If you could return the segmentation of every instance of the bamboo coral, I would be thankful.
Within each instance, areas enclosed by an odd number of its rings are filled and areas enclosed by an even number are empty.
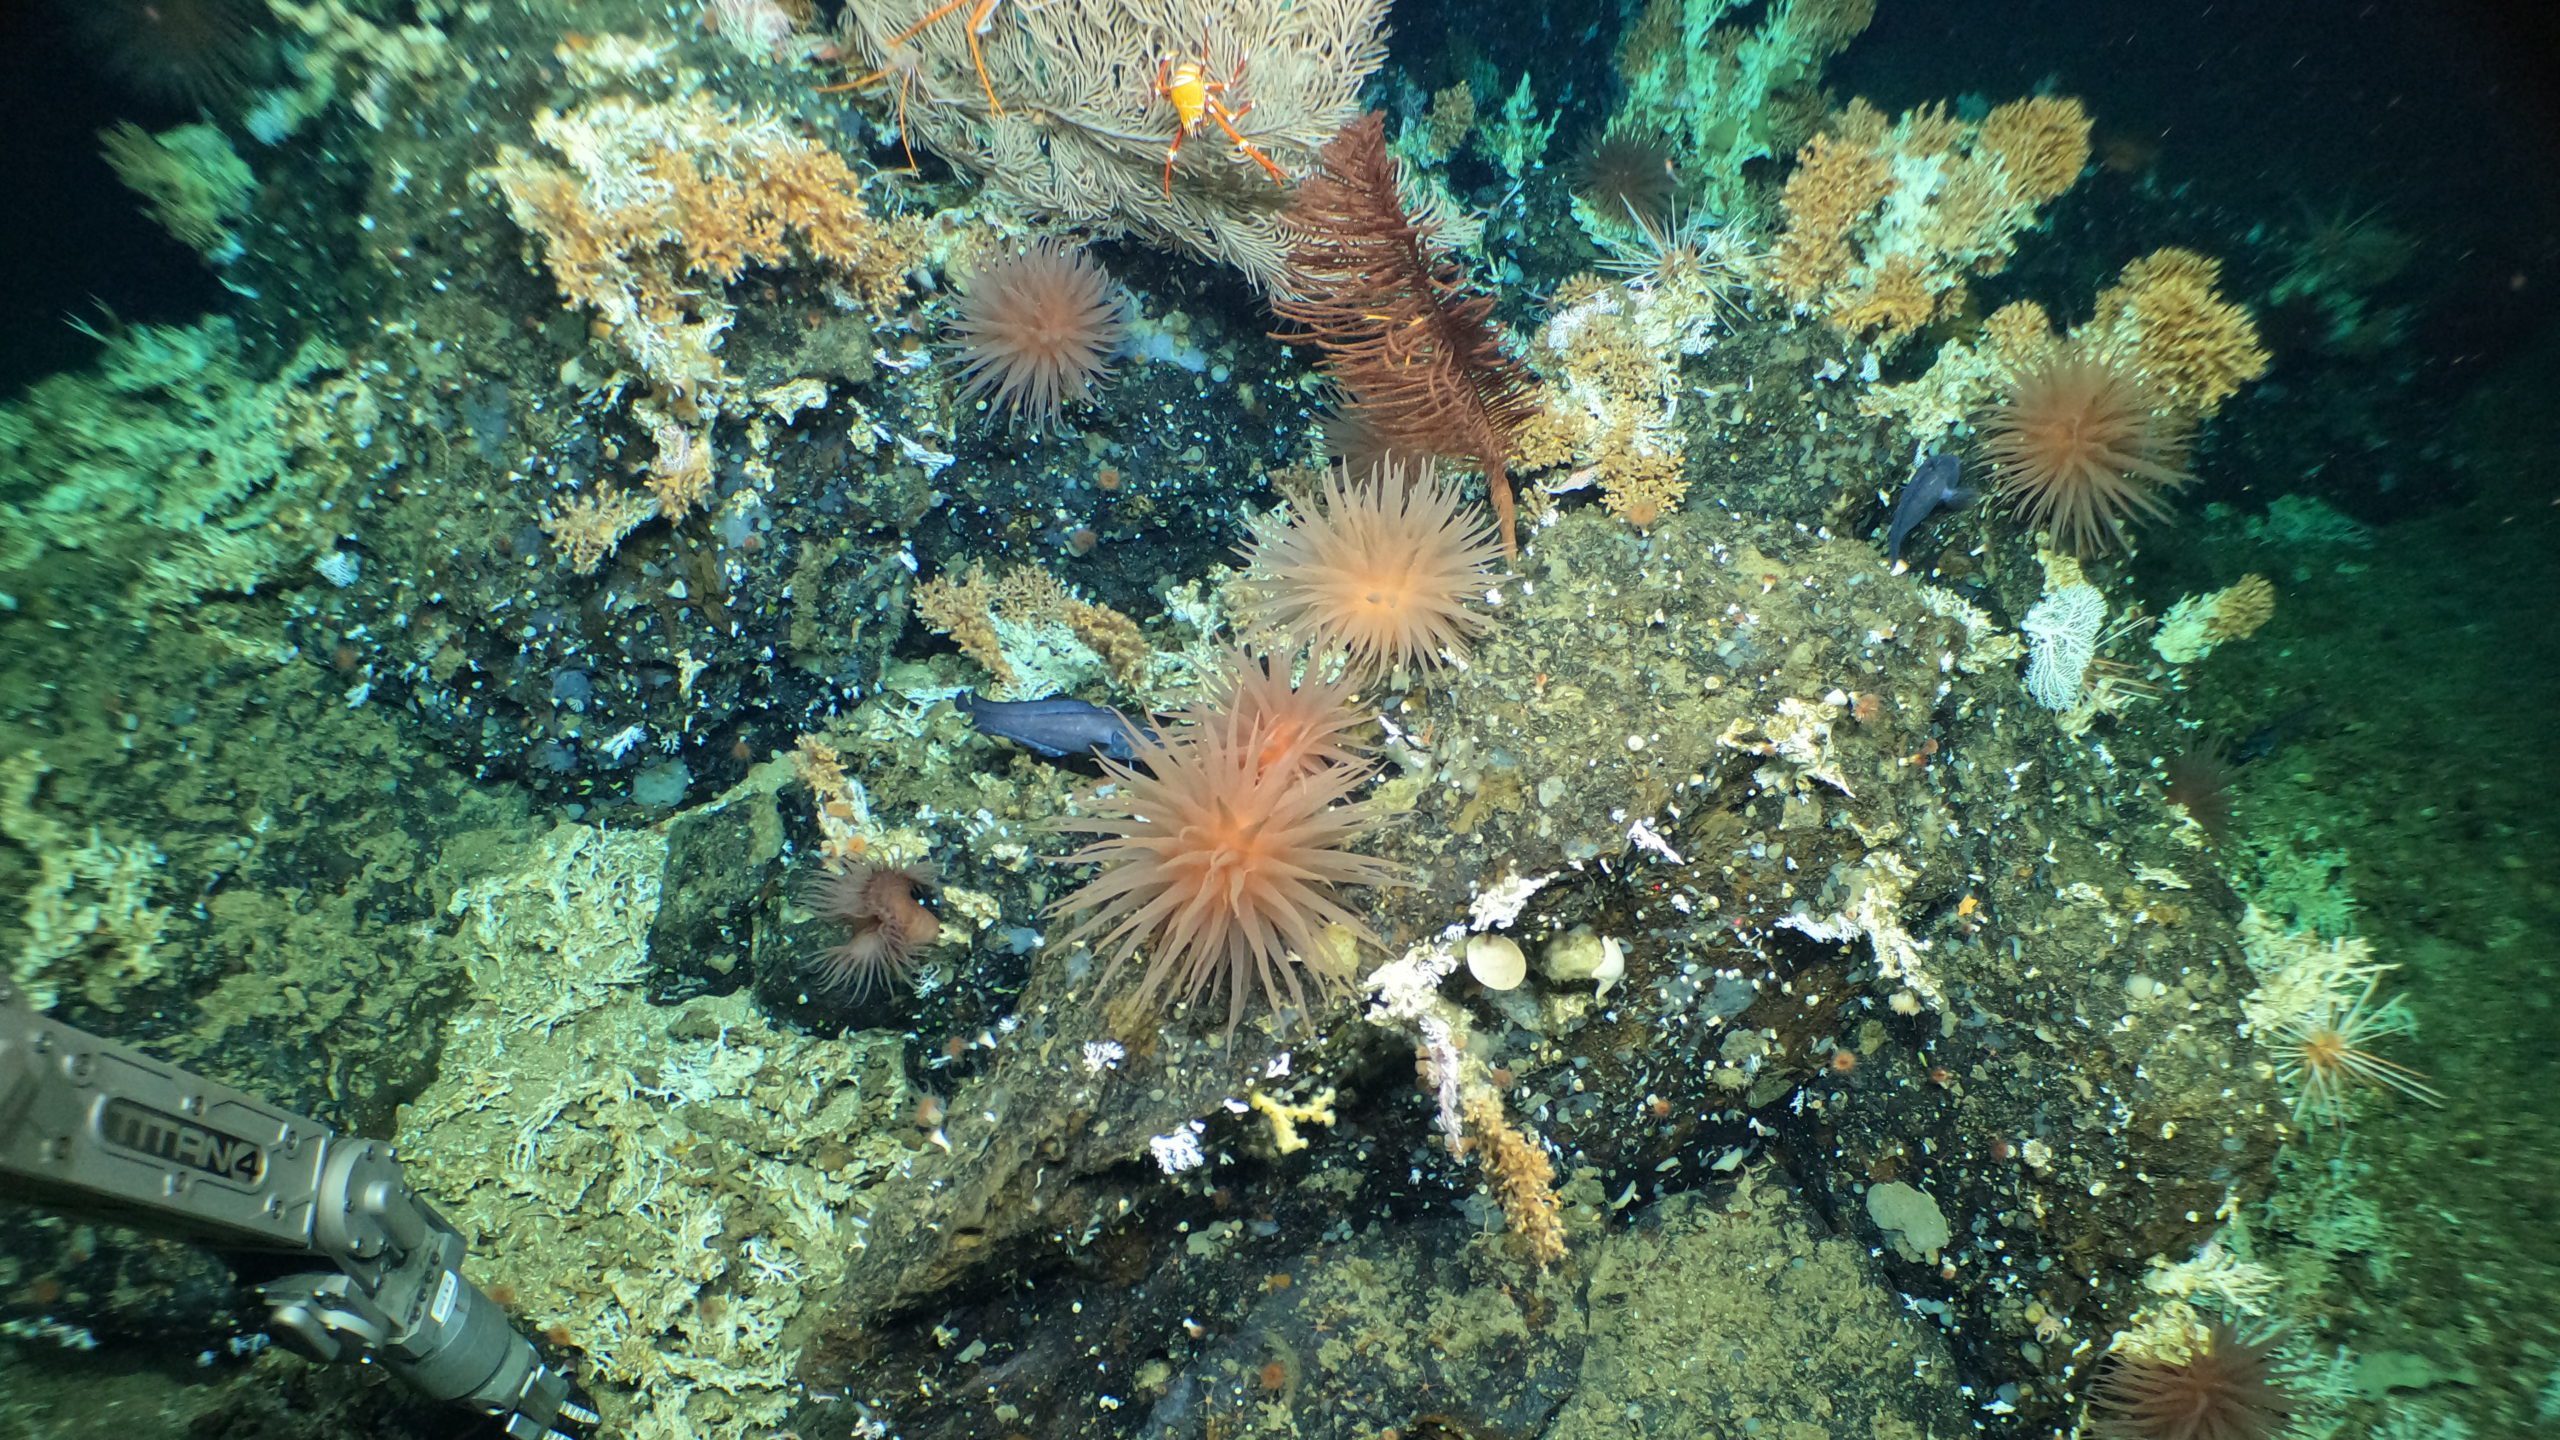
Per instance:
[[[1516,503],[1507,473],[1519,428],[1532,412],[1526,372],[1507,354],[1491,314],[1493,300],[1468,290],[1457,262],[1438,241],[1434,223],[1407,213],[1399,197],[1400,166],[1386,148],[1382,116],[1372,112],[1350,123],[1324,151],[1322,172],[1302,184],[1286,219],[1291,239],[1287,285],[1271,302],[1276,315],[1303,328],[1292,340],[1312,342],[1323,351],[1328,371],[1366,421],[1395,449],[1470,460],[1483,467],[1505,554],[1516,555]]]
[[[1026,210],[1051,215],[1097,237],[1131,233],[1234,265],[1266,286],[1280,274],[1282,249],[1277,220],[1286,192],[1240,153],[1216,121],[1201,120],[1168,173],[1167,147],[1185,125],[1158,67],[1197,64],[1223,117],[1242,139],[1291,178],[1312,169],[1320,149],[1357,107],[1359,91],[1383,58],[1383,0],[1081,0],[1074,4],[1017,4],[936,15],[941,0],[852,0],[842,18],[846,49],[874,72],[901,125],[942,158],[983,177]]]

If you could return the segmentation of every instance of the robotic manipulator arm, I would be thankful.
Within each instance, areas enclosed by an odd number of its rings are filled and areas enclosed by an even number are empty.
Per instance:
[[[463,1237],[408,1186],[391,1146],[338,1134],[332,1127],[35,1013],[0,980],[0,1194],[229,1251],[267,1252],[308,1259],[312,1267],[259,1286],[277,1339],[313,1360],[377,1360],[421,1394],[487,1414],[512,1440],[556,1440],[591,1430],[598,1417],[573,1400],[568,1378],[548,1365],[500,1307],[461,1274]]]

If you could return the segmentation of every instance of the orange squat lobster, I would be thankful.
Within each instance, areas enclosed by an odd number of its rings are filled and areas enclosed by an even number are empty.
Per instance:
[[[1216,97],[1235,82],[1206,80],[1202,64],[1188,59],[1178,64],[1160,58],[1153,92],[1171,101],[1179,123],[1167,148],[1163,182],[1165,195],[1170,196],[1175,162],[1183,145],[1205,118],[1213,121],[1242,152],[1285,188],[1289,178],[1269,157],[1242,135],[1233,122],[1253,110],[1252,102],[1233,110]],[[1240,80],[1243,67],[1239,64],[1236,77]]]

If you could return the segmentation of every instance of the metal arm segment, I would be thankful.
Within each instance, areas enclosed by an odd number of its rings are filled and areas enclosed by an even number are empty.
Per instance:
[[[7,982],[0,982],[0,1193],[215,1248],[306,1255],[323,1267],[260,1286],[278,1339],[316,1360],[378,1360],[422,1393],[487,1413],[515,1440],[539,1440],[596,1423],[593,1413],[571,1402],[567,1378],[547,1365],[500,1308],[460,1273],[466,1247],[461,1235],[407,1185],[394,1150],[381,1142],[339,1136],[332,1127],[31,1011]]]

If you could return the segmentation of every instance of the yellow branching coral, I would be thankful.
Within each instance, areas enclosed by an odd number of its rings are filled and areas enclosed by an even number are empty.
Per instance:
[[[610,557],[629,533],[658,513],[652,500],[606,483],[592,492],[569,499],[542,512],[540,524],[575,574],[592,574]]]
[[[535,136],[561,163],[507,145],[482,178],[496,188],[518,225],[538,238],[565,302],[594,310],[649,380],[676,393],[718,386],[724,379],[714,352],[733,315],[717,284],[735,279],[751,264],[781,265],[802,258],[824,263],[876,312],[895,306],[912,253],[903,230],[872,221],[859,200],[860,181],[838,156],[798,137],[775,118],[740,116],[703,93],[660,104],[608,97],[569,113],[545,112],[532,124]]]
[[[2042,205],[2070,189],[2087,163],[2091,152],[2090,117],[2074,97],[2036,96],[1995,107],[1983,120],[1977,145],[1997,155],[2019,197],[2029,205]]]
[[[1791,299],[1809,303],[1842,275],[1852,261],[1851,237],[1881,206],[1893,186],[1887,158],[1856,142],[1818,134],[1799,154],[1797,167],[1786,182],[1781,201],[1788,224],[1770,247],[1769,272]]]
[[[1982,338],[1984,346],[2013,373],[2031,361],[2042,358],[2057,340],[2051,319],[2041,306],[2032,301],[2018,301],[2001,307],[1985,319]]]
[[[1029,680],[1008,650],[1009,640],[1020,653],[1042,652],[1052,660],[1059,648],[1078,653],[1088,669],[1098,660],[1117,682],[1134,689],[1144,685],[1152,673],[1154,653],[1136,622],[1112,607],[1081,599],[1039,565],[1021,564],[993,577],[975,561],[962,576],[941,576],[918,587],[913,601],[926,626],[951,638],[961,651],[995,678],[998,693],[1017,696]]]
[[[2075,99],[2040,97],[1997,108],[1980,124],[1967,123],[1940,104],[1921,106],[1888,125],[1872,106],[1854,101],[1829,130],[1806,144],[1780,198],[1785,224],[1771,250],[1769,276],[1798,309],[1819,314],[1837,329],[1895,347],[1932,319],[1961,310],[1967,275],[1996,273],[2008,263],[2019,232],[2035,222],[2038,209],[2069,188],[2087,161],[2089,120]]]
[[[1937,307],[1938,297],[1931,292],[1927,272],[1910,256],[1890,256],[1863,284],[1842,290],[1831,304],[1830,319],[1837,328],[1852,334],[1871,335],[1889,349],[1927,323]]]
[[[1688,490],[1683,454],[1676,451],[1664,452],[1645,448],[1630,440],[1611,447],[1599,466],[1604,505],[1612,514],[1640,530],[1648,530],[1677,508]]]
[[[1275,1151],[1283,1156],[1303,1150],[1309,1145],[1299,1127],[1310,1124],[1332,1127],[1337,1123],[1334,1107],[1336,1092],[1333,1087],[1327,1087],[1302,1102],[1277,1100],[1267,1091],[1256,1090],[1248,1098],[1253,1109],[1265,1115],[1271,1125]]]
[[[1152,672],[1154,653],[1136,621],[1107,605],[1071,598],[1063,607],[1060,616],[1080,641],[1100,655],[1116,681],[1133,690],[1145,686]]]
[[[1712,299],[1676,285],[1640,281],[1585,290],[1573,305],[1559,307],[1542,329],[1530,361],[1545,380],[1537,409],[1523,427],[1515,464],[1521,475],[1571,468],[1563,475],[1541,479],[1540,490],[1549,496],[1599,485],[1605,509],[1640,529],[1650,529],[1677,509],[1687,490],[1685,457],[1676,418],[1680,358],[1695,320],[1711,314]]]
[[[2117,283],[2099,295],[2096,315],[2085,330],[2102,355],[2129,365],[2172,406],[2198,416],[2212,414],[2239,386],[2262,376],[2270,362],[2248,310],[2221,297],[2216,288],[2220,262],[2190,251],[2167,247],[2128,265]]]
[[[952,639],[961,651],[997,679],[999,688],[1010,689],[1016,679],[1002,652],[993,623],[998,589],[981,564],[975,563],[960,577],[940,576],[917,587],[913,601],[919,617],[928,627]]]

